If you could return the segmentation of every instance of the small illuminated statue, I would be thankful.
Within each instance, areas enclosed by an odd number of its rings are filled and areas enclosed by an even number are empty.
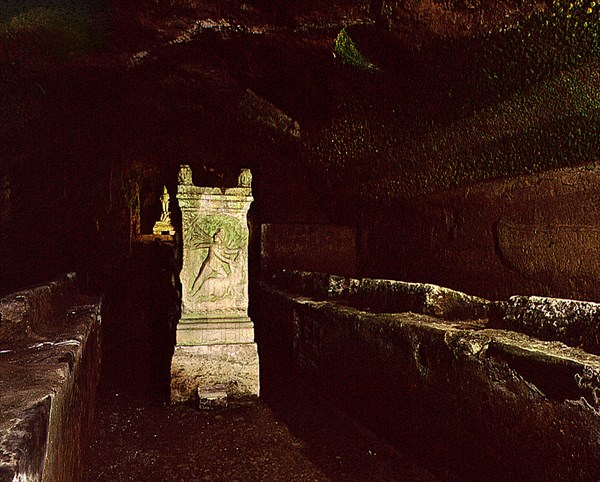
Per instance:
[[[162,206],[162,210],[159,221],[156,222],[153,228],[153,234],[167,234],[174,235],[175,233],[174,227],[172,226],[171,221],[169,209],[169,203],[170,197],[168,192],[166,186],[163,187],[163,192],[160,198]]]
[[[170,197],[167,190],[166,186],[163,186],[163,193],[161,196],[162,211],[160,219],[160,221],[162,221],[170,224],[171,220],[170,219],[170,213],[168,209],[169,201]]]

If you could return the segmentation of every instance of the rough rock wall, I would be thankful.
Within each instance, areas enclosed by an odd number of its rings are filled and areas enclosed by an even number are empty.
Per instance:
[[[398,0],[392,1],[384,0],[379,2],[371,2],[379,5],[381,15],[387,24],[390,30],[402,36],[413,39],[421,34],[421,41],[425,32],[429,37],[432,33],[441,37],[453,37],[482,35],[494,30],[510,27],[535,12],[543,11],[548,6],[542,1],[505,0],[492,2],[481,0]]]
[[[464,60],[462,42],[448,50],[438,47],[454,36],[475,37],[488,28],[497,31],[544,5],[533,0],[492,2],[472,1],[387,1],[379,0],[218,2],[178,0],[109,1],[110,8],[81,19],[52,8],[37,10],[24,3],[3,19],[0,41],[7,55],[0,59],[0,134],[4,140],[0,154],[0,250],[6,275],[0,281],[0,290],[30,283],[70,269],[102,282],[127,248],[129,210],[135,202],[129,185],[135,176],[150,177],[151,171],[172,189],[175,167],[183,161],[217,178],[246,164],[255,171],[261,222],[323,222],[353,218],[357,192],[364,201],[393,195],[411,195],[439,179],[443,188],[455,181],[514,172],[497,161],[508,145],[529,145],[538,130],[556,138],[547,149],[561,152],[557,162],[588,160],[586,148],[576,160],[565,153],[565,143],[580,152],[582,134],[595,119],[587,113],[593,109],[593,74],[589,80],[571,83],[556,90],[553,82],[534,105],[549,106],[549,114],[528,124],[511,113],[521,105],[510,103],[489,121],[468,124],[440,143],[449,123],[462,111],[459,99],[474,93],[481,69]],[[382,69],[369,74],[344,63],[334,50],[335,39],[346,26],[359,51]],[[537,168],[548,156],[526,150],[515,154]],[[141,198],[142,225],[160,191]],[[493,70],[500,79],[481,95],[493,92],[513,76]],[[520,69],[528,67],[510,45],[501,44]],[[519,49],[554,53],[554,43],[546,49],[518,41]],[[411,126],[428,126],[430,121],[442,123],[439,129],[421,131]],[[506,122],[516,132],[505,139],[499,128]],[[543,30],[538,36],[553,40],[553,30]],[[428,40],[437,45],[420,48]],[[578,90],[577,101],[567,102]],[[458,75],[465,70],[478,75]],[[583,110],[583,119],[573,112]]]
[[[598,235],[600,222],[600,172],[596,167],[561,169],[536,175],[484,183],[436,195],[417,198],[398,206],[366,210],[360,224],[361,238],[358,243],[363,274],[439,284],[493,299],[505,299],[513,293],[530,294],[596,301],[600,300],[599,280],[600,276]],[[392,220],[388,214],[392,208],[395,214]]]
[[[181,301],[181,287],[178,276],[180,269],[180,255],[172,243],[134,243],[131,255],[114,268],[110,282],[103,299],[102,350],[103,369],[100,389],[117,393],[126,396],[164,402],[168,400],[170,365],[175,343],[175,328],[180,317]]]
[[[310,271],[318,271],[351,276],[355,275],[357,269],[355,240],[356,236],[355,230],[349,226],[306,224],[262,224],[260,242],[261,270],[266,274],[269,270],[283,268]]]

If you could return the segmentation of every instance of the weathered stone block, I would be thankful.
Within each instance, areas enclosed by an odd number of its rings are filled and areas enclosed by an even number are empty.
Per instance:
[[[13,401],[22,410],[14,410],[9,406],[5,406],[6,400],[2,400],[4,415],[0,421],[0,481],[5,482],[16,480],[42,480],[48,444],[48,433],[51,404],[51,398],[47,396],[40,400],[27,400],[29,394],[25,389],[24,392],[13,394]]]
[[[261,288],[260,319],[257,325],[265,328],[263,334],[265,355],[311,381],[336,403],[399,446],[408,446],[446,478],[456,480],[596,480],[600,466],[600,358],[559,342],[540,341],[521,333],[486,328],[485,320],[449,320],[418,313],[385,313],[367,312],[349,304],[342,298],[312,299],[303,294],[286,292],[262,283]]]
[[[410,312],[426,314],[449,320],[472,319],[483,318],[488,315],[490,302],[484,299],[432,284],[404,282],[400,281],[371,279],[362,279],[357,289],[352,293],[350,298],[357,307],[376,312]]]
[[[69,273],[64,275],[59,279],[40,286],[11,294],[0,299],[0,340],[7,342],[20,340],[31,336],[50,320],[55,320],[59,317],[63,317],[68,307],[74,303],[78,292],[75,286],[75,273]]]
[[[272,274],[271,279],[275,285],[287,291],[320,298],[342,299],[349,304],[365,311],[394,313],[409,312],[426,314],[448,320],[480,319],[489,316],[491,310],[496,309],[492,302],[482,298],[432,284],[366,278],[360,279],[328,274],[291,270],[279,270]]]
[[[81,456],[85,441],[85,435],[91,426],[94,408],[100,361],[100,302],[79,295],[71,275],[56,282],[3,298],[0,302],[5,307],[13,306],[16,300],[24,308],[18,318],[18,310],[9,310],[11,323],[8,339],[4,338],[0,355],[0,481],[29,480],[73,481],[81,479]],[[20,325],[26,332],[19,337],[13,332]],[[75,300],[75,305],[64,305]]]
[[[197,394],[198,392],[198,400],[199,408],[205,410],[227,408],[227,392],[219,387],[198,387]]]
[[[171,403],[186,402],[193,399],[198,387],[213,386],[217,385],[222,386],[230,398],[238,398],[255,397],[259,395],[259,363],[257,345],[253,344],[227,344],[184,346],[176,346],[171,365]]]
[[[590,353],[600,354],[600,303],[533,296],[512,296],[507,305],[503,323],[506,328],[522,332],[544,340],[556,340],[561,341],[571,346],[581,347]]]

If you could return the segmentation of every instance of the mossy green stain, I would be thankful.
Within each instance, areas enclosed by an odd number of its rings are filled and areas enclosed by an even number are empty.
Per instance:
[[[344,27],[336,38],[334,45],[334,51],[339,58],[344,62],[350,65],[369,71],[374,71],[378,68],[373,64],[367,61],[363,55],[361,54],[356,45],[349,35],[346,29]]]
[[[407,197],[487,179],[510,176],[597,161],[600,157],[600,63],[600,2],[584,0],[570,2],[561,0],[513,28],[493,33],[481,38],[451,40],[419,50],[418,61],[443,81],[432,87],[425,86],[417,95],[424,96],[435,95],[442,88],[447,94],[446,105],[431,119],[422,111],[408,111],[402,116],[392,116],[384,109],[371,109],[368,100],[360,100],[361,93],[346,89],[337,95],[341,112],[306,143],[310,164],[325,173],[326,184],[341,200],[343,193],[366,201]],[[343,51],[361,54],[343,29],[336,41],[336,54],[347,63],[355,65],[365,57],[342,56]],[[402,104],[389,107],[403,109]]]
[[[0,38],[8,39],[22,35],[27,35],[35,32],[34,43],[31,47],[43,49],[47,55],[57,58],[65,58],[75,54],[88,52],[103,44],[105,35],[101,26],[84,13],[74,13],[61,8],[51,7],[34,7],[9,16],[5,15],[0,16]]]

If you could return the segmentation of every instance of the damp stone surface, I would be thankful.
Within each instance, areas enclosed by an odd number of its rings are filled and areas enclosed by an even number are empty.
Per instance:
[[[171,366],[171,386],[170,397],[172,403],[188,401],[197,394],[198,387],[225,386],[229,398],[240,398],[258,396],[259,390],[257,346],[254,341],[254,326],[248,315],[248,235],[247,212],[253,200],[251,186],[252,176],[249,169],[241,169],[237,186],[232,188],[198,187],[193,184],[191,168],[184,164],[179,171],[177,197],[182,215],[183,264],[180,276],[182,291],[182,315],[177,327],[176,344]]]

